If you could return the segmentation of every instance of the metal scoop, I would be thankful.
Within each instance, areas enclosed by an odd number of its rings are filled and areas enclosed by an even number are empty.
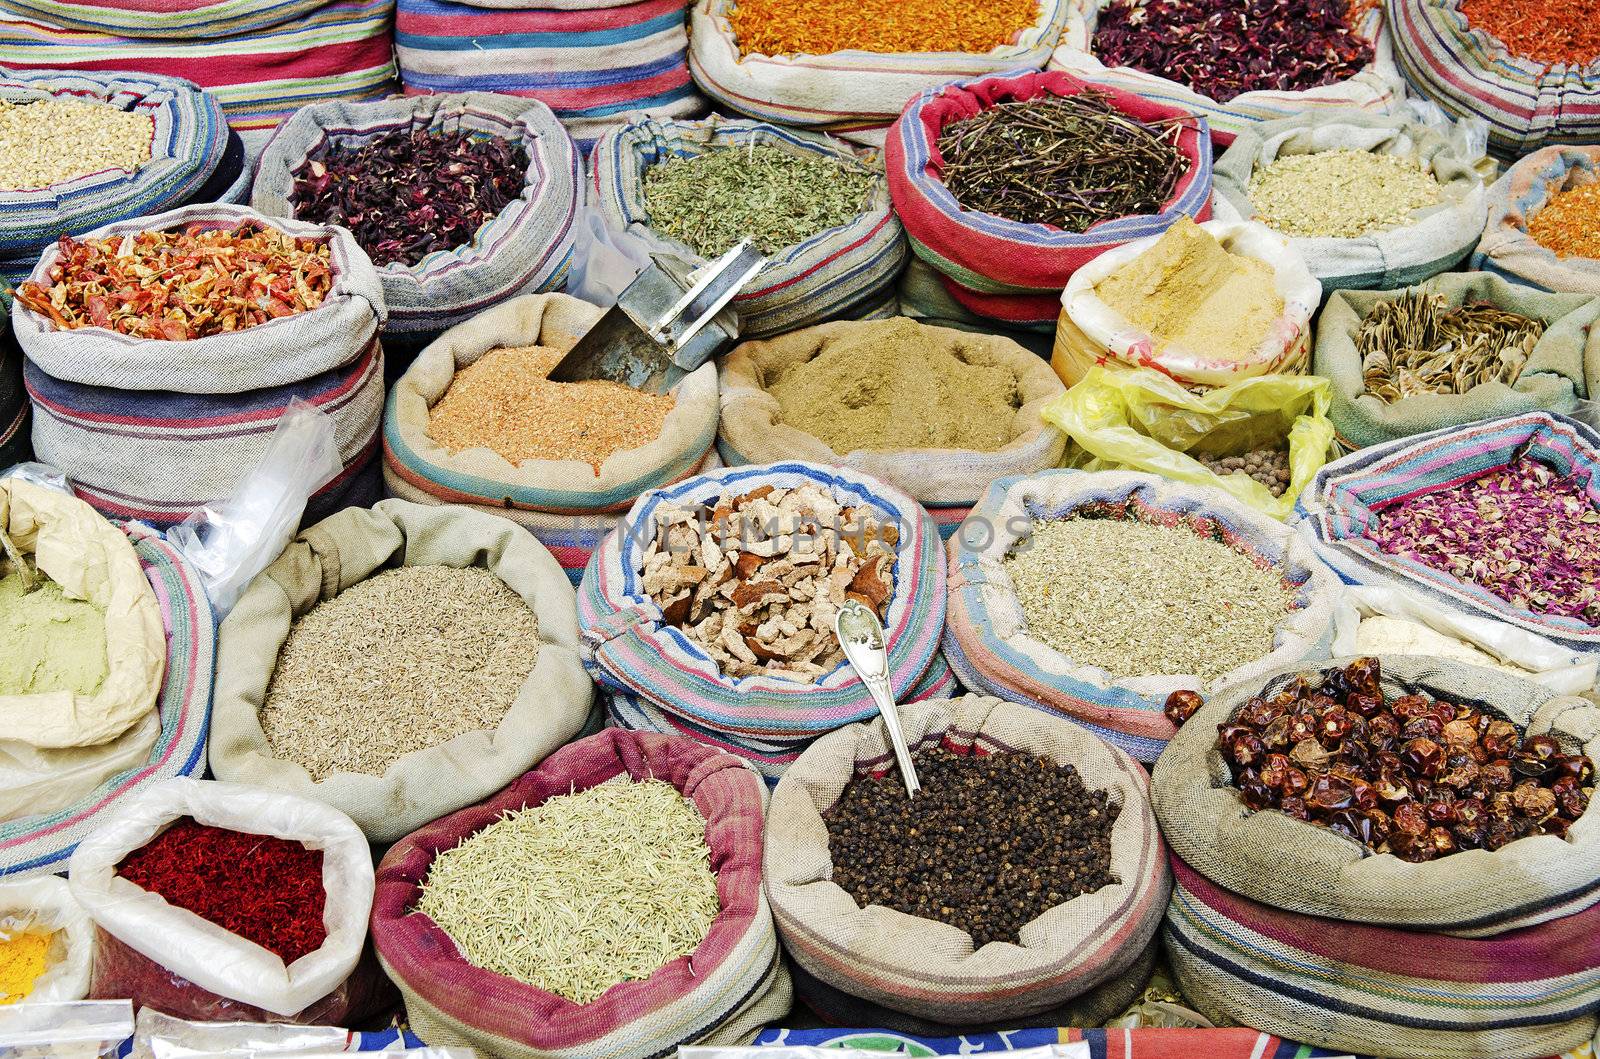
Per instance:
[[[652,254],[652,264],[639,274],[621,294],[618,301],[575,345],[547,376],[556,383],[607,379],[645,392],[666,393],[685,376],[736,341],[739,333],[738,314],[727,304],[763,267],[767,260],[747,239],[698,271],[684,260],[665,254]]]
[[[909,797],[920,791],[920,784],[902,728],[889,679],[884,630],[875,612],[857,600],[851,599],[841,608],[836,616],[835,632],[846,657],[873,698],[883,718]]]

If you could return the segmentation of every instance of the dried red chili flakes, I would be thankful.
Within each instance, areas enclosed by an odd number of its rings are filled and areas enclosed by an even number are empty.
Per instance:
[[[133,884],[271,951],[287,964],[323,946],[327,936],[323,918],[327,894],[322,881],[323,852],[294,841],[206,825],[185,817],[121,861],[116,872]]]
[[[182,341],[242,330],[276,319],[313,310],[323,303],[333,283],[328,242],[297,237],[260,225],[230,230],[192,228],[182,232],[150,232],[81,240],[62,237],[60,259],[49,269],[49,285],[26,281],[16,291],[17,300],[65,330],[96,326],[136,337]]]
[[[1568,64],[1583,67],[1600,60],[1600,22],[1595,19],[1592,6],[1581,3],[1550,3],[1546,0],[1461,0],[1460,9],[1472,28],[1479,29],[1500,40],[1513,55],[1552,65]]]

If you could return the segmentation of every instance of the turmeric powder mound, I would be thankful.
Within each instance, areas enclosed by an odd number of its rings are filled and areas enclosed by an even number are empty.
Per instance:
[[[454,455],[469,448],[486,447],[514,465],[527,460],[573,460],[590,463],[597,475],[604,460],[617,453],[643,446],[661,436],[666,418],[674,406],[673,396],[645,393],[617,383],[596,380],[572,383],[551,382],[547,377],[564,355],[564,350],[536,345],[497,348],[457,373],[443,397],[430,410],[427,435]]]
[[[37,980],[46,970],[48,952],[52,935],[31,930],[19,932],[0,942],[0,1005],[14,1004],[26,998],[32,991]]]
[[[846,49],[882,53],[937,52],[945,51],[981,54],[1015,42],[1022,31],[1034,24],[1039,16],[1038,0],[805,0],[740,0],[727,15],[742,55],[826,55]]]

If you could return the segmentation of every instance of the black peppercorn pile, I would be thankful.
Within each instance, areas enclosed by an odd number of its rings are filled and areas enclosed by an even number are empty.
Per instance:
[[[972,935],[975,948],[993,941],[1018,942],[1021,927],[1052,907],[1119,881],[1110,870],[1110,836],[1119,811],[1105,791],[1088,791],[1073,766],[1022,753],[967,758],[936,748],[918,755],[915,764],[923,790],[909,800],[898,772],[855,779],[824,817],[829,834],[834,880],[862,906],[876,904],[957,927]]]
[[[1587,756],[1564,754],[1559,741],[1548,735],[1527,736],[1507,720],[1476,708],[1409,693],[1386,702],[1377,658],[1363,658],[1343,667],[1298,677],[1269,697],[1251,697],[1219,730],[1218,747],[1248,808],[1275,809],[1354,839],[1372,851],[1419,863],[1471,848],[1494,850],[1528,835],[1550,834],[1562,837],[1585,810],[1593,793],[1594,769]],[[1192,716],[1194,702],[1175,693],[1167,703],[1168,716]]]

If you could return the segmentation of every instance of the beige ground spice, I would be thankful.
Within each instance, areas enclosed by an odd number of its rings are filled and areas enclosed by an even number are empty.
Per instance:
[[[534,345],[496,348],[457,373],[446,393],[430,410],[428,435],[453,455],[470,448],[487,447],[514,465],[529,460],[575,460],[590,463],[597,475],[602,462],[616,453],[639,447],[660,437],[675,400],[669,395],[647,394],[613,382],[554,383],[547,378],[566,350]]]
[[[1011,369],[993,362],[985,350],[946,340],[947,332],[900,318],[863,325],[826,342],[816,357],[784,372],[768,383],[768,391],[778,400],[783,421],[820,439],[840,455],[857,450],[887,451],[920,448],[962,449],[989,452],[1008,444],[1021,433],[1016,414],[1021,404],[1018,381]]]
[[[379,776],[405,753],[434,746],[467,732],[492,729],[502,720],[538,659],[538,620],[523,600],[488,569],[422,565],[384,571],[321,603],[295,621],[280,654],[259,719],[275,755],[299,763],[317,781],[337,770]]]

